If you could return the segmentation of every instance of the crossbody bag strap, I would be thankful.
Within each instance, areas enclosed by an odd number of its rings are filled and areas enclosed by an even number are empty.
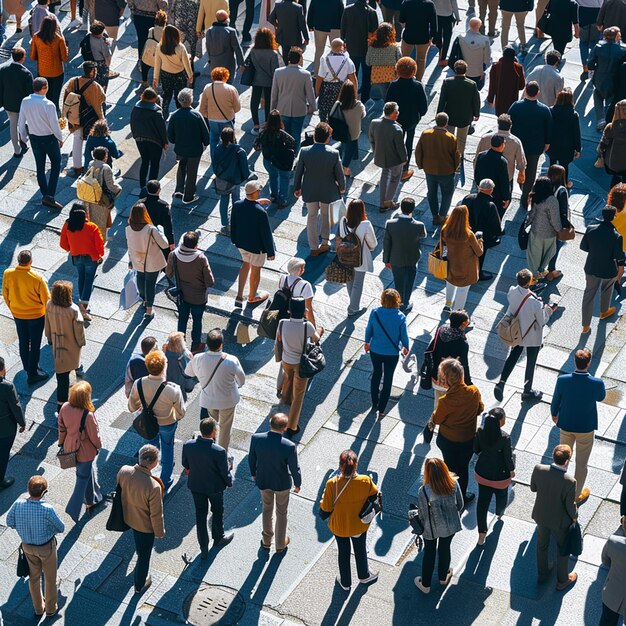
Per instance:
[[[434,537],[434,533],[433,529],[431,513],[431,506],[429,498],[427,494],[426,487],[425,485],[424,488],[423,492],[427,502],[427,506],[429,521],[432,536]]]
[[[335,495],[333,503],[333,510],[338,500],[348,486],[354,476],[354,473],[347,481],[346,483],[339,493],[338,495],[337,492],[337,486],[338,478],[335,484]]]
[[[303,326],[304,335],[304,339],[302,353],[304,355],[306,351],[307,339],[307,321],[304,321]]]
[[[532,293],[528,293],[523,299],[517,309],[514,315],[515,319],[517,317],[522,308],[524,304],[532,295]]]
[[[146,268],[148,259],[148,255],[153,231],[152,232],[152,227],[150,224],[149,229],[149,235],[145,258],[144,263],[144,272],[148,271],[147,270]]]
[[[344,56],[344,59],[336,73],[330,63],[330,57],[328,57],[326,61],[326,64],[335,81],[336,82],[340,82],[339,76],[338,75],[341,71],[347,60]]]
[[[225,121],[230,121],[224,113],[221,108],[215,94],[214,83],[211,83],[212,94],[214,99],[214,101],[218,109],[224,118]]]
[[[172,252],[173,256],[173,260],[172,262],[173,266],[176,285],[179,289],[181,288],[180,283],[177,264],[177,258],[175,252]]]
[[[222,354],[217,364],[207,382],[202,388],[203,391],[207,388],[210,383],[215,375],[218,369],[222,363],[226,359],[226,355]]]
[[[373,311],[373,313],[374,317],[383,331],[387,338],[393,346],[397,349],[399,344],[400,344],[400,340],[401,334],[398,340],[397,344],[394,344],[393,340],[385,328],[380,320],[376,311]]]

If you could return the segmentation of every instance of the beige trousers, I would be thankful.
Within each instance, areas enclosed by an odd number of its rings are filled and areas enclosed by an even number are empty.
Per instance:
[[[319,68],[320,60],[324,53],[327,40],[329,46],[334,39],[340,38],[340,29],[331,29],[329,32],[325,31],[314,30],[315,51],[314,62],[314,70],[313,75],[317,77]]]
[[[584,486],[587,475],[589,458],[593,447],[594,439],[594,432],[584,433],[575,433],[563,430],[560,430],[560,444],[565,444],[570,446],[575,453],[575,470],[574,474],[576,481],[576,498],[580,495]]]
[[[519,41],[521,45],[526,45],[525,20],[528,12],[518,12],[502,11],[501,36],[501,43],[503,50],[510,42],[509,35],[512,18],[515,17]]]
[[[422,81],[426,65],[427,54],[430,47],[430,43],[422,44],[408,44],[401,40],[401,50],[402,56],[410,56],[411,53],[414,47],[416,51],[415,59],[417,66],[416,76],[417,80]]]
[[[208,409],[209,415],[219,423],[217,444],[228,451],[231,435],[232,426],[236,407],[232,407],[225,409]]]
[[[28,544],[21,544],[28,562],[30,571],[29,580],[29,586],[35,613],[41,615],[44,611],[44,600],[42,594],[41,579],[42,571],[44,578],[45,612],[52,615],[57,609],[57,600],[58,596],[57,585],[57,543],[55,537],[49,543],[40,546]]]
[[[499,0],[478,0],[479,10],[479,17],[484,25],[488,9],[488,21],[489,25],[488,30],[488,34],[493,35],[496,30]]]
[[[273,537],[275,541],[275,546],[277,550],[283,550],[286,546],[287,518],[290,490],[277,491],[266,489],[261,491],[262,499],[262,520],[263,528],[262,535],[264,544],[269,546],[272,542]],[[276,511],[276,522],[274,527],[274,508]]]
[[[281,401],[286,404],[290,405],[288,420],[288,429],[297,430],[300,415],[307,386],[307,379],[299,377],[299,364],[292,365],[282,361],[282,366],[284,373]]]
[[[469,125],[464,127],[459,127],[459,128],[449,125],[448,128],[449,132],[456,135],[457,141],[457,146],[461,159],[463,158],[469,129]]]

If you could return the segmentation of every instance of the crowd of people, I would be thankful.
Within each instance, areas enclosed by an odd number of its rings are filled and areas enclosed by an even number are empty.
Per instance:
[[[54,353],[59,448],[75,467],[76,483],[65,510],[74,523],[108,501],[99,485],[95,462],[102,447],[96,411],[80,354],[88,338],[94,279],[105,257],[122,183],[114,160],[122,156],[107,127],[107,94],[119,28],[127,7],[136,33],[140,90],[128,121],[140,161],[140,200],[131,206],[124,237],[144,325],[153,319],[160,272],[169,279],[168,295],[176,304],[179,325],[162,346],[146,335],[126,366],[124,388],[131,413],[156,425],[137,454],[137,464],[120,468],[112,508],[119,507],[136,544],[134,588],[139,595],[151,585],[150,558],[154,542],[165,534],[163,501],[174,485],[174,443],[179,420],[186,418],[188,393],[200,389],[199,435],[184,444],[181,461],[193,499],[201,560],[209,557],[208,513],[213,547],[224,548],[235,536],[224,531],[224,491],[233,486],[230,440],[246,372],[237,358],[225,351],[223,331],[203,329],[203,314],[215,279],[196,230],[181,233],[161,192],[162,155],[173,148],[178,163],[172,203],[198,204],[197,179],[207,147],[219,201],[220,232],[242,255],[234,309],[266,303],[279,312],[272,334],[279,371],[275,392],[285,411],[271,414],[268,431],[252,435],[247,460],[262,499],[262,549],[283,553],[290,544],[287,520],[290,492],[299,493],[302,481],[295,442],[310,375],[302,373],[302,357],[325,335],[314,314],[314,285],[304,278],[306,259],[292,257],[273,297],[259,289],[262,268],[277,255],[268,209],[289,210],[300,197],[307,210],[306,245],[312,258],[335,252],[333,280],[347,286],[347,317],[360,317],[365,275],[373,272],[378,239],[362,198],[343,203],[354,163],[362,159],[361,125],[369,109],[383,112],[369,123],[367,139],[380,174],[378,212],[388,213],[381,255],[394,280],[369,315],[364,346],[372,361],[371,411],[385,419],[397,363],[411,352],[407,323],[423,240],[433,226],[446,285],[442,321],[426,351],[424,386],[433,389],[434,409],[423,435],[428,441],[436,429],[440,456],[426,459],[417,508],[423,523],[424,557],[416,588],[429,594],[436,560],[441,586],[452,579],[450,547],[463,513],[475,498],[479,547],[488,541],[488,510],[493,497],[498,520],[504,515],[516,466],[510,438],[503,429],[507,416],[500,405],[488,411],[470,374],[468,294],[473,284],[494,279],[483,265],[488,250],[500,244],[516,183],[521,190],[519,243],[527,257],[507,295],[507,316],[518,331],[492,393],[501,404],[505,386],[523,352],[526,356],[522,402],[538,402],[543,396],[532,384],[545,329],[559,302],[541,300],[541,291],[563,275],[557,267],[560,248],[577,237],[569,214],[570,164],[582,154],[581,132],[572,89],[560,72],[573,37],[580,39],[581,83],[591,79],[598,140],[596,165],[613,177],[601,218],[587,227],[579,246],[586,255],[581,335],[589,334],[596,296],[600,291],[600,320],[615,316],[626,256],[626,49],[619,40],[626,23],[626,5],[620,0],[538,1],[533,38],[553,40],[543,62],[525,74],[527,2],[479,0],[479,15],[469,19],[467,31],[453,38],[453,27],[461,20],[456,0],[380,0],[381,23],[375,0],[308,0],[263,0],[258,28],[252,34],[254,3],[246,1],[242,33],[234,27],[241,0],[100,0],[71,5],[71,29],[81,30],[82,76],[65,80],[68,47],[52,1],[38,0],[29,17],[29,57],[37,63],[37,78],[25,66],[27,48],[13,46],[10,61],[0,67],[0,104],[8,114],[15,164],[32,147],[42,206],[57,212],[65,209],[56,199],[65,130],[72,134],[72,164],[65,174],[76,179],[77,200],[72,202],[58,241],[76,268],[78,290],[66,279],[49,284],[32,268],[34,251],[19,250],[16,267],[5,270],[1,294],[15,321],[22,366],[32,387],[50,378],[39,364],[43,333]],[[549,579],[548,547],[552,536],[558,545],[556,588],[563,591],[577,580],[568,569],[568,534],[591,490],[584,484],[605,383],[588,372],[593,354],[583,347],[575,352],[575,372],[559,376],[552,397],[551,416],[561,435],[550,465],[536,465],[529,488],[537,494],[532,516],[537,525],[537,573],[540,583]],[[337,542],[340,589],[352,588],[350,553],[354,552],[359,583],[372,584],[379,576],[368,564],[365,537],[381,496],[370,475],[359,472],[356,452],[345,449],[318,506]],[[48,481],[39,475],[28,480],[28,497],[14,502],[6,521],[20,536],[36,615],[58,611],[56,535],[66,530],[54,507],[44,501]],[[626,605],[626,539],[612,535],[601,556],[610,569],[603,596],[602,625],[616,624]],[[24,431],[24,412],[0,357],[0,490],[15,483],[6,472],[17,429]],[[268,177],[269,198],[262,197],[263,183],[252,175],[236,119],[243,87],[250,87],[251,133]],[[433,127],[416,131],[430,106],[424,82],[431,46],[438,48],[436,66],[453,70],[442,82]],[[425,175],[431,225],[416,220],[414,199],[399,196],[400,186],[415,174],[410,157]],[[472,164],[465,148],[480,116],[482,95],[497,114],[497,126],[480,138]],[[472,165],[476,191],[451,206],[457,182]],[[200,94],[194,90],[204,41],[212,78]],[[302,53],[312,34],[315,46],[314,66],[305,70]],[[626,468],[621,472],[621,527],[626,532]],[[492,46],[500,18],[502,57],[493,59]],[[469,490],[470,464],[474,455],[478,497]],[[320,121],[305,133],[307,117],[317,112]],[[511,19],[515,17],[518,39],[510,39]],[[542,156],[550,167],[541,176]],[[566,473],[573,457],[575,476]]]

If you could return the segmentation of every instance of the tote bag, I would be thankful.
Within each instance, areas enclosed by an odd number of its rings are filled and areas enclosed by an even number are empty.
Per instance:
[[[446,280],[448,271],[448,263],[447,258],[443,256],[443,248],[441,234],[440,235],[439,242],[433,251],[428,255],[428,271],[436,278]]]

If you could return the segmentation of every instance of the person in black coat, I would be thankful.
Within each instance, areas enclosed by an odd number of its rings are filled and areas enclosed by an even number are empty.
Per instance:
[[[551,36],[554,49],[564,55],[566,44],[572,41],[572,30],[573,28],[575,38],[579,38],[578,11],[578,3],[574,0],[550,0],[550,31],[548,34]]]
[[[14,478],[5,476],[11,450],[19,425],[19,433],[24,432],[25,428],[25,423],[23,411],[17,394],[14,385],[10,382],[6,380],[6,371],[4,358],[0,357],[0,491],[9,487],[15,482]]]
[[[276,30],[276,40],[281,46],[282,54],[285,64],[288,64],[288,55],[289,51],[293,46],[302,48],[308,45],[309,39],[305,17],[305,8],[293,0],[279,0],[275,5],[267,20]]]
[[[485,179],[490,179],[496,184],[491,197],[497,208],[500,219],[502,219],[510,202],[511,196],[511,191],[508,173],[508,165],[506,159],[503,155],[505,139],[500,135],[494,135],[491,138],[491,149],[480,154],[476,159],[475,166],[474,177],[475,181],[481,181]]]
[[[554,130],[551,143],[547,153],[551,164],[561,164],[565,169],[566,180],[568,180],[568,166],[572,161],[580,156],[581,149],[581,136],[579,115],[574,109],[574,97],[570,89],[567,88],[558,93],[555,105],[550,110],[552,117],[552,126]],[[568,183],[568,187],[572,186]]]
[[[209,542],[207,526],[208,506],[210,502],[212,515],[211,532],[214,547],[223,547],[232,541],[234,533],[226,535],[224,531],[223,516],[224,510],[223,497],[225,489],[232,486],[233,481],[226,450],[215,443],[217,424],[215,420],[209,417],[200,421],[200,436],[185,443],[182,450],[182,465],[188,472],[187,485],[193,496],[196,515],[196,528],[198,541],[200,545],[202,559],[207,559]]]
[[[464,310],[456,310],[451,312],[447,323],[440,326],[435,337],[431,342],[427,349],[433,353],[434,372],[438,372],[439,365],[445,358],[454,358],[458,360],[463,367],[464,373],[464,380],[466,385],[472,385],[468,360],[469,348],[465,329],[470,325],[470,319],[468,313]],[[446,391],[442,391],[440,394],[435,393],[435,406],[440,395]],[[438,382],[434,378],[433,383]]]
[[[169,248],[162,250],[166,260],[169,255],[170,251],[174,249],[175,245],[170,209],[170,205],[160,198],[161,186],[159,180],[149,180],[146,186],[147,190],[147,197],[140,199],[145,205],[153,225],[162,227],[165,236],[169,244]]]

